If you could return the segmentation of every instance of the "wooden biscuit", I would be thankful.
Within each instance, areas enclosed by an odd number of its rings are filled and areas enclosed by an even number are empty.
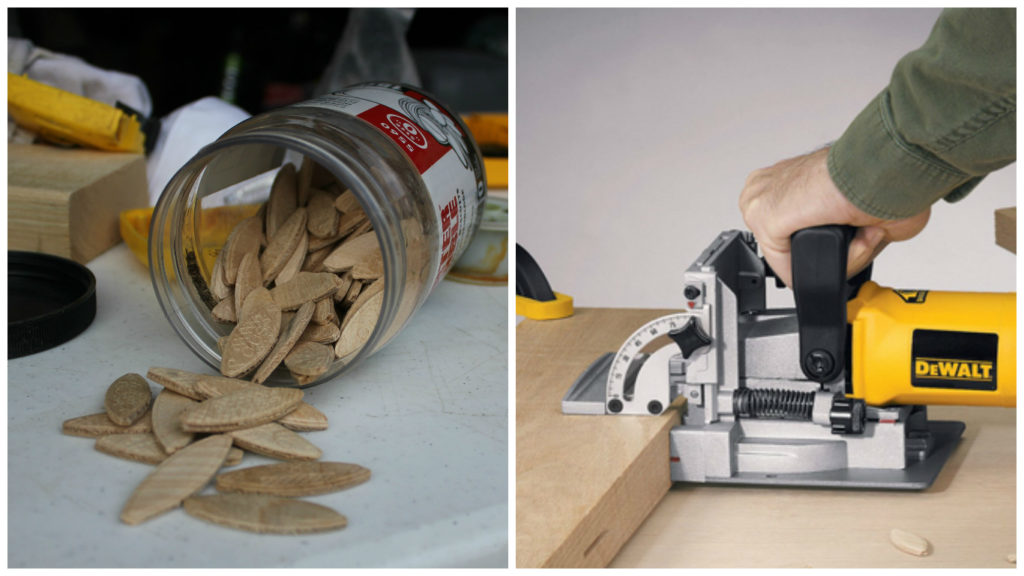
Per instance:
[[[297,273],[301,271],[307,255],[307,249],[309,238],[309,234],[302,234],[298,245],[293,253],[286,262],[284,266],[274,279],[275,285],[279,285],[287,282],[293,278]]]
[[[285,364],[293,375],[303,376],[309,378],[316,378],[325,373],[330,367],[334,360],[334,352],[331,346],[311,341],[306,341],[297,345],[285,359]]]
[[[384,272],[383,260],[379,248],[372,253],[367,255],[350,269],[350,274],[353,279],[364,281],[370,281],[378,279],[382,277]]]
[[[279,274],[301,241],[302,236],[306,234],[306,223],[307,213],[305,208],[297,208],[281,226],[277,232],[269,242],[267,248],[260,257],[260,266],[263,272],[264,283],[268,283]]]
[[[383,292],[378,292],[357,308],[355,307],[346,315],[340,337],[335,346],[335,355],[339,358],[344,358],[358,351],[367,343],[377,323],[383,299]]]
[[[175,453],[160,464],[136,489],[122,510],[120,519],[127,524],[134,525],[179,506],[183,500],[202,489],[216,473],[223,463],[232,445],[232,439],[223,435],[214,435],[199,441]]]
[[[236,445],[245,450],[273,458],[288,460],[316,460],[322,456],[322,451],[303,437],[277,423],[270,423],[252,428],[232,431],[227,433],[234,441]]]
[[[380,253],[379,243],[375,232],[368,232],[358,236],[345,240],[325,259],[323,265],[325,269],[331,272],[344,272],[368,258]]]
[[[221,474],[216,478],[215,485],[218,491],[293,497],[309,496],[330,493],[350,488],[368,481],[371,475],[370,470],[357,464],[341,462],[306,461],[308,462],[289,462],[256,466]]]
[[[251,252],[244,256],[242,262],[240,263],[234,287],[234,307],[237,319],[243,307],[246,297],[255,289],[263,285],[262,281],[263,277],[260,267],[259,258],[257,252]]]
[[[273,496],[242,494],[213,494],[193,496],[184,501],[184,508],[187,513],[197,518],[223,526],[258,533],[283,534],[301,534],[325,532],[344,528],[347,524],[347,518],[328,507],[305,501]]]
[[[150,434],[115,434],[97,438],[95,445],[95,450],[120,458],[148,464],[158,464],[169,456],[158,443],[154,435]]]
[[[240,314],[240,321],[225,341],[222,353],[221,372],[224,376],[235,377],[246,373],[260,364],[276,343],[280,329],[281,317],[281,310],[270,296],[270,292],[263,287],[259,287],[251,292],[246,299]]]
[[[220,301],[211,311],[211,315],[218,321],[226,323],[237,323],[237,318],[235,300],[233,293],[229,292],[230,296]]]
[[[321,412],[306,402],[300,402],[296,409],[277,420],[278,423],[292,430],[301,431],[311,431],[327,429],[328,424],[327,417]],[[212,376],[205,376],[197,383],[196,390],[206,398],[217,398],[257,384],[248,381]]]
[[[244,219],[236,225],[230,234],[223,249],[224,257],[223,268],[224,280],[227,285],[234,285],[239,267],[244,256],[251,252],[258,251],[260,247],[262,234],[262,221],[256,217],[252,216]]]
[[[173,368],[159,367],[151,367],[147,373],[147,377],[175,393],[196,400],[202,400],[203,398],[195,389],[200,378],[201,374]]]
[[[152,412],[153,432],[156,440],[165,453],[171,454],[185,447],[193,440],[194,436],[191,432],[185,431],[182,426],[182,415],[184,411],[199,403],[185,396],[173,392],[168,389],[164,389],[158,394],[153,406]]]
[[[346,273],[346,277],[349,278],[350,285],[343,299],[340,301],[343,306],[349,309],[352,307],[362,291],[363,285],[362,281],[352,279],[350,275]]]
[[[283,225],[298,207],[297,197],[298,185],[296,170],[294,164],[286,163],[281,168],[276,175],[272,185],[270,194],[265,205],[266,211],[266,235],[268,246],[272,242]]]
[[[225,251],[221,248],[216,258],[211,273],[211,278],[209,283],[209,287],[211,292],[217,300],[222,300],[230,296],[230,288],[226,283],[223,262],[225,258]]]
[[[357,310],[361,308],[365,303],[383,291],[385,282],[381,279],[373,282],[362,287],[357,296],[349,305],[341,325],[341,330],[344,331],[349,320]]]
[[[337,324],[330,323],[322,325],[312,324],[308,326],[300,337],[299,342],[307,342],[327,344],[332,343],[337,341],[341,335],[341,330]]]
[[[330,323],[340,324],[340,320],[337,315],[335,308],[333,298],[324,298],[315,302],[315,306],[311,321],[318,325],[324,325]]]
[[[191,432],[223,432],[253,427],[272,422],[295,409],[302,400],[303,391],[292,388],[270,388],[262,386],[251,386],[220,397],[212,398],[192,407],[182,415],[182,429]]]
[[[107,389],[104,404],[107,415],[115,424],[122,426],[128,426],[136,422],[149,410],[153,395],[148,383],[141,375],[130,373],[117,378]]]
[[[336,280],[335,281],[338,286],[337,290],[333,296],[333,301],[340,303],[345,303],[349,293],[353,288],[354,284],[356,294],[352,297],[353,301],[358,294],[363,282],[354,282],[350,274],[345,273],[341,275],[335,275]]]
[[[327,273],[299,272],[291,280],[272,289],[270,293],[275,303],[283,310],[295,310],[307,302],[313,302],[329,296],[337,290],[337,284],[333,274]]]
[[[73,418],[62,423],[62,432],[67,435],[92,438],[115,434],[140,434],[152,432],[151,420],[148,413],[130,426],[121,426],[111,421],[105,412]]]
[[[239,465],[243,461],[244,455],[244,451],[241,449],[236,447],[232,447],[227,456],[222,466],[223,467],[231,467]]]
[[[312,302],[307,302],[298,309],[284,333],[280,336],[274,347],[261,364],[252,378],[253,383],[261,384],[268,378],[299,340],[313,316],[316,305]]]
[[[329,238],[337,233],[340,216],[338,211],[334,207],[334,199],[329,193],[314,189],[309,197],[307,227],[308,232],[313,236],[319,238]]]
[[[346,190],[337,197],[334,202],[334,207],[339,213],[346,214],[356,211],[361,211],[362,208],[358,200],[350,190]]]

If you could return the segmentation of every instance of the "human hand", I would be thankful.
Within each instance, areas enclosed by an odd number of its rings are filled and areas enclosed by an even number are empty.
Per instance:
[[[828,147],[811,153],[784,160],[770,167],[756,170],[748,176],[740,196],[739,206],[747,226],[757,239],[766,260],[780,280],[791,287],[791,264],[790,239],[793,233],[804,228],[830,224],[849,225],[859,228],[849,247],[846,277],[851,277],[866,267],[889,242],[907,240],[917,235],[927,224],[930,214],[930,208],[909,218],[897,220],[885,220],[863,212],[849,201],[835,185],[830,177],[827,166]]]

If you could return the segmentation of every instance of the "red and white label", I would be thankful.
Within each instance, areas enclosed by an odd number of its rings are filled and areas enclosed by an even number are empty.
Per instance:
[[[481,168],[478,179],[474,164],[480,165],[472,150],[467,147],[463,132],[457,121],[422,94],[399,85],[363,85],[305,102],[299,105],[326,108],[361,118],[387,136],[406,154],[421,175],[432,198],[439,231],[440,255],[439,264],[434,276],[435,285],[445,276],[470,241],[474,224],[482,213],[485,200]]]

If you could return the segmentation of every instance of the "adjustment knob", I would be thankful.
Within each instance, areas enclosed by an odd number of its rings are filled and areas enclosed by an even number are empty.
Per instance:
[[[691,316],[681,328],[669,332],[668,335],[678,346],[682,352],[684,359],[688,359],[697,350],[711,344],[712,340],[703,329],[698,318]]]
[[[863,434],[864,426],[866,415],[864,400],[849,398],[837,393],[833,400],[829,415],[833,434]]]

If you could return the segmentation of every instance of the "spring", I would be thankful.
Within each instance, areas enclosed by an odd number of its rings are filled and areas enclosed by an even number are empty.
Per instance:
[[[812,416],[815,392],[803,392],[794,390],[738,388],[733,394],[733,411],[736,416],[769,419],[811,420]]]

